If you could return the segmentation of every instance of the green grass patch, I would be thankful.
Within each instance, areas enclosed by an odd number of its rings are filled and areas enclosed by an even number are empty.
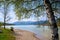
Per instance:
[[[4,31],[1,33],[0,34],[0,40],[15,40],[15,36],[14,38],[13,32],[8,29],[5,29],[1,28],[0,30]]]

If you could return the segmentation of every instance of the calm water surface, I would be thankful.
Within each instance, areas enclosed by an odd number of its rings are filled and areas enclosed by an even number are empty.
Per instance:
[[[37,25],[15,25],[13,26],[6,26],[6,28],[14,27],[16,29],[26,30],[31,32],[35,33],[37,37],[43,40],[47,40],[51,40],[51,36],[52,36],[50,27],[46,26],[40,26],[40,27]],[[59,37],[60,35],[60,28],[58,28],[59,30]],[[43,39],[43,38],[44,38],[45,39]]]

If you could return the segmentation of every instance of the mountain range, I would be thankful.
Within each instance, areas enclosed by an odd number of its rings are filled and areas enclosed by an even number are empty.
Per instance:
[[[17,21],[17,22],[12,23],[15,25],[36,25],[40,24],[44,24],[48,21],[20,21],[22,22]]]

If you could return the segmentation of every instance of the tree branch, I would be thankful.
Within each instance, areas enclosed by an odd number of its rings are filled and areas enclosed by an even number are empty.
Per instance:
[[[50,4],[59,3],[60,3],[60,1],[54,1]]]
[[[46,6],[44,5],[38,5],[36,8],[28,10],[26,11],[32,11],[38,8]]]

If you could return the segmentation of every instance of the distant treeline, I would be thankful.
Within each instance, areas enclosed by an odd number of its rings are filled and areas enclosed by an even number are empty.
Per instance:
[[[0,26],[3,26],[4,24],[5,23],[1,22],[0,21]],[[5,24],[6,25],[13,25],[15,24],[6,23]]]
[[[60,26],[60,19],[59,17],[56,21],[57,25]],[[42,24],[44,26],[50,26],[50,24],[47,20],[46,23]]]

